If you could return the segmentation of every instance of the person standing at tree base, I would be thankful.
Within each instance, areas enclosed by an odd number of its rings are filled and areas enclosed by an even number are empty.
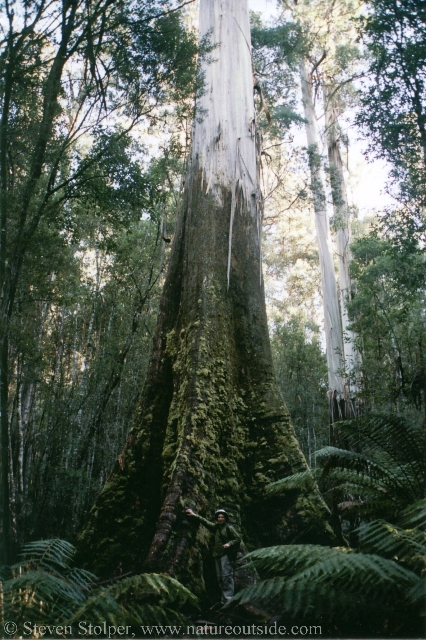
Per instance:
[[[209,530],[215,534],[214,541],[213,556],[215,560],[216,573],[219,586],[221,593],[221,604],[225,604],[234,596],[234,580],[232,560],[236,558],[236,553],[240,544],[240,537],[233,526],[228,523],[229,517],[227,512],[223,509],[219,509],[215,511],[215,516],[216,522],[214,523],[194,513],[191,509],[186,509],[186,515],[194,518]]]

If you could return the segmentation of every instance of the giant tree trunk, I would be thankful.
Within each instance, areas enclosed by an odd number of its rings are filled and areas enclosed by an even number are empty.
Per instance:
[[[307,468],[274,377],[270,350],[262,280],[260,247],[261,219],[247,0],[200,0],[200,31],[203,35],[212,29],[212,40],[219,44],[212,54],[213,62],[205,68],[207,89],[199,104],[203,122],[196,120],[191,161],[185,188],[184,203],[177,221],[146,383],[131,434],[79,540],[80,552],[90,559],[92,568],[99,573],[147,569],[172,573],[198,591],[203,589],[203,561],[208,555],[205,530],[185,521],[184,510],[187,505],[209,518],[218,506],[228,509],[237,527],[243,526],[244,537],[256,546],[293,540],[328,543],[333,537],[326,508],[314,486],[302,493],[292,492],[279,501],[265,499],[265,483]]]

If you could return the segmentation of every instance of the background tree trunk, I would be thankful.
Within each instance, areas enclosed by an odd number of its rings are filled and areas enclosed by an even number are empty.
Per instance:
[[[199,592],[203,590],[203,563],[208,557],[206,531],[185,520],[184,511],[187,505],[209,518],[218,506],[228,509],[236,526],[243,528],[244,539],[255,546],[295,540],[327,543],[333,538],[328,512],[314,485],[304,493],[293,492],[278,501],[265,499],[265,483],[307,468],[277,386],[272,366],[261,274],[261,202],[257,171],[256,134],[247,0],[200,0],[200,35],[212,32],[212,41],[219,44],[212,54],[213,62],[205,68],[206,90],[198,105],[203,120],[195,123],[192,156],[186,183],[184,202],[177,221],[148,373],[132,432],[112,474],[93,509],[79,541],[80,552],[99,574],[147,568],[173,574]]]
[[[331,188],[332,192],[338,266],[339,288],[342,323],[345,368],[348,374],[347,384],[350,391],[350,408],[355,416],[358,410],[351,400],[358,391],[357,378],[359,374],[360,355],[355,342],[356,335],[349,329],[348,304],[352,294],[352,285],[349,270],[350,262],[352,258],[350,248],[351,239],[350,216],[346,185],[343,169],[343,164],[340,146],[338,114],[337,104],[333,96],[334,92],[324,85],[323,89],[324,97],[324,106]]]
[[[301,84],[305,119],[311,179],[311,186],[313,198],[321,274],[322,291],[324,312],[324,327],[325,331],[329,389],[330,417],[331,424],[345,416],[348,393],[344,372],[344,352],[342,322],[336,280],[332,249],[330,242],[330,229],[325,190],[325,180],[319,150],[319,140],[312,94],[311,78],[306,68],[306,64],[302,63],[300,68]]]

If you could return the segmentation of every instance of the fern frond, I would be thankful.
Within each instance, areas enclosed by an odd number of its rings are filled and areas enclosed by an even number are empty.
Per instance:
[[[364,473],[345,468],[333,468],[327,470],[326,474],[320,477],[320,483],[323,493],[337,489],[347,490],[351,493],[358,493],[364,496],[366,492],[370,495],[381,493],[383,496],[387,491],[380,479],[373,477],[366,472]]]
[[[15,567],[28,563],[35,569],[56,570],[62,570],[68,568],[75,554],[75,549],[72,544],[67,541],[59,539],[51,539],[38,541],[28,543],[24,545],[20,554],[21,560]]]
[[[298,582],[311,580],[317,583],[337,589],[345,589],[353,593],[361,593],[367,597],[371,595],[378,599],[376,591],[380,589],[380,597],[384,597],[389,590],[404,591],[417,582],[417,576],[412,572],[400,566],[394,562],[376,555],[359,553],[344,553],[336,550],[336,554],[331,554],[329,558],[308,568],[291,579]]]
[[[425,530],[426,528],[426,498],[422,498],[424,499],[418,501],[411,505],[410,505],[402,512],[401,517],[404,526],[411,527],[416,527]]]
[[[85,619],[89,619],[96,623],[104,620],[112,624],[123,624],[125,617],[122,610],[111,594],[110,588],[101,588],[97,590],[78,607],[73,610],[68,617],[66,624],[71,625]]]
[[[412,500],[412,492],[405,482],[406,478],[400,472],[398,468],[386,466],[382,466],[373,460],[362,454],[347,450],[329,446],[322,449],[317,452],[317,459],[322,460],[324,465],[323,478],[333,469],[337,468],[342,469],[347,469],[358,474],[363,477],[369,476],[374,480],[379,483],[387,490],[406,503]]]
[[[253,602],[273,607],[275,611],[283,612],[295,617],[300,616],[323,620],[330,619],[337,613],[339,620],[348,619],[353,619],[354,611],[362,607],[364,611],[368,607],[376,607],[377,603],[365,598],[359,594],[349,593],[341,589],[337,590],[328,585],[327,586],[313,582],[289,582],[286,578],[276,577],[257,584],[238,593],[234,599],[244,604]],[[263,597],[266,592],[268,597]]]
[[[106,588],[100,588],[75,612],[67,624],[72,624],[84,619],[89,619],[95,622],[108,621],[112,624],[126,625],[175,624],[183,623],[185,619],[184,610],[188,608],[198,608],[198,600],[190,591],[173,578],[157,574],[142,574],[126,578]]]
[[[418,555],[426,556],[426,535],[420,531],[414,530],[405,530],[397,526],[381,520],[362,525],[359,529],[359,537],[362,548],[368,552],[370,551],[388,558],[400,559],[414,557]]]
[[[75,553],[74,547],[67,541],[56,539],[32,542],[25,545],[20,555],[21,561],[11,567],[5,574],[6,578],[3,582],[3,597],[4,611],[10,619],[25,619],[29,617],[39,622],[65,619],[71,616],[73,611],[85,601],[93,583],[96,578],[90,573],[80,569],[70,568],[70,563]]]
[[[299,489],[314,485],[315,479],[318,479],[321,475],[323,471],[319,468],[308,470],[291,475],[281,479],[266,486],[266,491],[269,493],[278,493],[290,489]]]
[[[423,577],[418,580],[417,584],[414,585],[409,592],[408,597],[410,602],[414,604],[420,603],[424,604],[426,597],[426,577]]]
[[[338,548],[328,549],[311,545],[300,558],[303,545],[290,545],[275,549],[275,561],[273,566],[278,570],[291,566],[293,575],[289,577],[285,575],[270,578],[241,591],[235,598],[241,602],[258,601],[280,602],[284,610],[290,610],[295,615],[303,611],[317,611],[316,603],[320,593],[322,599],[326,601],[328,607],[334,606],[332,599],[338,594],[347,602],[361,598],[366,601],[373,599],[378,603],[385,603],[402,598],[406,592],[417,584],[419,576],[394,562],[376,555],[358,553]],[[262,549],[263,553],[255,552],[251,556],[255,566],[264,566],[267,556]]]
[[[273,573],[281,573],[285,576],[292,575],[328,558],[334,553],[336,549],[317,545],[301,544],[299,545],[283,545],[259,549],[249,553],[244,557],[244,561],[262,572]],[[342,552],[348,552],[350,551],[342,548]]]
[[[392,414],[366,414],[353,420],[337,423],[335,427],[340,436],[344,438],[352,449],[361,449],[365,454],[375,458],[378,451],[385,452],[394,463],[394,465],[406,470],[407,483],[418,497],[422,496],[426,465],[425,454],[425,439],[422,430],[400,416]]]
[[[395,512],[395,501],[387,498],[386,495],[382,496],[376,496],[364,495],[363,498],[364,502],[360,503],[354,500],[351,504],[341,503],[337,505],[340,514],[345,518],[345,511],[353,516],[352,517],[356,516],[362,520],[369,521],[377,519],[379,517],[386,518],[387,514]]]
[[[199,608],[197,598],[175,579],[164,575],[146,574],[129,577],[106,587],[95,588],[96,577],[87,571],[69,566],[74,554],[74,547],[68,542],[56,539],[29,543],[23,549],[21,562],[2,571],[2,613],[6,619],[19,621],[30,620],[38,624],[49,624],[60,622],[65,625],[72,624],[86,619],[97,623],[104,622],[116,626],[129,624],[154,625],[184,624],[187,610]]]
[[[64,575],[66,579],[77,585],[83,589],[88,590],[92,588],[98,580],[96,576],[92,573],[86,570],[79,568],[70,568]]]
[[[158,574],[142,574],[130,577],[113,585],[111,589],[114,598],[122,604],[130,600],[134,601],[136,597],[145,599],[152,595],[164,602],[174,603],[180,606],[189,605],[193,607],[198,607],[198,600],[191,592],[178,581],[172,577]]]
[[[75,584],[55,575],[42,571],[34,571],[30,570],[3,583],[3,597],[5,610],[9,616],[19,619],[32,613],[37,615],[37,620],[51,619],[57,616],[63,619],[70,616],[73,610],[86,599],[85,590]]]

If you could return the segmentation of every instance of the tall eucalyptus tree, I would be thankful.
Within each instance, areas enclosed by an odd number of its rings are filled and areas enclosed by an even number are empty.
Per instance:
[[[329,541],[333,536],[325,506],[313,485],[300,493],[288,494],[280,504],[267,502],[263,490],[271,479],[307,469],[273,373],[266,317],[261,265],[262,200],[258,173],[260,146],[254,107],[250,35],[247,0],[200,0],[200,35],[210,34],[216,46],[209,64],[204,64],[205,90],[199,101],[183,207],[178,216],[147,378],[132,432],[79,540],[80,552],[99,573],[148,567],[178,576],[199,591],[203,589],[203,564],[208,556],[207,542],[201,531],[193,530],[183,515],[187,505],[206,515],[219,505],[229,510],[238,526],[243,525],[253,544],[289,541],[296,534],[305,540]]]
[[[343,337],[343,349],[344,365],[348,376],[347,383],[350,397],[354,398],[358,388],[360,362],[361,358],[356,343],[356,336],[350,325],[348,310],[348,304],[352,297],[352,281],[349,267],[352,257],[350,248],[352,237],[351,230],[350,209],[344,172],[341,143],[341,129],[339,125],[340,111],[336,97],[337,88],[333,84],[330,88],[324,81],[323,85],[326,138],[332,197],[334,214],[333,221],[338,270],[338,289],[341,314]],[[351,409],[356,410],[356,405],[351,403]]]
[[[344,373],[345,366],[343,332],[341,312],[336,281],[326,194],[325,179],[320,152],[320,146],[315,109],[312,94],[312,81],[305,62],[301,62],[300,70],[301,84],[311,179],[311,186],[313,198],[321,274],[324,321],[328,370],[330,413],[332,422],[337,420],[348,399],[348,391]]]
[[[353,399],[356,394],[356,369],[359,358],[355,345],[355,337],[349,328],[347,302],[351,294],[351,285],[349,272],[350,252],[350,225],[348,201],[342,159],[339,119],[344,103],[343,93],[350,87],[351,74],[354,70],[354,61],[357,57],[356,34],[349,18],[356,14],[356,3],[344,0],[328,3],[312,1],[300,4],[283,0],[282,5],[291,17],[299,34],[299,72],[305,121],[313,203],[316,224],[321,273],[327,358],[329,373],[329,391],[331,420],[347,415],[352,415],[355,409]],[[322,91],[324,98],[324,109],[326,124],[326,141],[334,214],[332,227],[329,222],[327,196],[327,186],[321,153],[321,143],[318,131],[315,96]],[[338,271],[337,279],[334,266],[334,251],[337,258]],[[277,34],[286,32],[282,27],[275,30]],[[336,233],[333,239],[332,230]]]

